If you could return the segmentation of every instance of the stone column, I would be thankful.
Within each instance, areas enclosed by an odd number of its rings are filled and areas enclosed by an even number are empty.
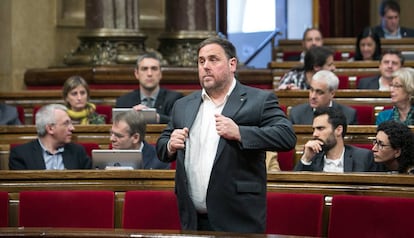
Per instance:
[[[168,63],[173,66],[187,66],[192,67],[197,65],[197,48],[199,43],[208,37],[217,35],[216,26],[216,16],[217,0],[166,0],[166,25],[165,32],[159,37],[160,43],[159,50],[160,52]]]
[[[120,64],[134,64],[137,56],[145,51],[145,41],[147,36],[139,31],[139,11],[138,0],[85,0],[86,29],[78,37],[80,41],[79,47],[65,57],[64,62],[68,65],[97,65]]]

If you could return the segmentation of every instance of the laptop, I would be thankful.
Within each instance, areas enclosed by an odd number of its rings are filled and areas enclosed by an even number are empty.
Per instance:
[[[142,154],[141,150],[127,150],[111,149],[113,150],[107,149],[92,149],[92,169],[113,170],[124,170],[143,169],[143,163]]]
[[[145,122],[148,124],[156,124],[157,122],[157,113],[155,108],[148,108],[140,111],[141,112],[143,113]],[[131,110],[134,110],[131,108],[112,108],[112,121],[114,121],[115,116],[120,113],[123,112]]]

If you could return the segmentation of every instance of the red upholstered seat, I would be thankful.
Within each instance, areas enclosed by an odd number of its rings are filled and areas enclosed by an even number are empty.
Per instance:
[[[19,120],[20,120],[21,124],[25,124],[25,116],[24,107],[22,106],[16,106],[17,111]]]
[[[178,211],[178,207],[176,197],[173,191],[138,190],[140,191],[128,191],[125,193],[125,197],[123,213],[123,223],[122,227],[128,229],[165,229],[180,230],[181,228]]]
[[[9,205],[8,192],[1,191],[0,194],[0,227],[7,227],[9,223],[8,220],[8,216],[9,210],[8,212]]]
[[[280,169],[283,171],[292,171],[294,166],[294,156],[295,150],[293,149],[291,150],[282,152],[278,152],[277,155],[279,157],[277,157],[279,164]]]
[[[328,232],[328,237],[332,238],[343,237],[412,237],[412,215],[414,212],[414,198],[390,197],[356,195],[333,195]]]
[[[294,58],[300,58],[300,56],[302,52],[300,51],[286,51],[284,52],[283,53],[283,61],[287,61],[291,58],[293,57]]]
[[[68,227],[91,228],[114,228],[114,193],[111,191],[21,191],[19,197],[19,226],[30,227]]]
[[[92,150],[95,149],[100,149],[100,147],[98,143],[92,142],[83,142],[81,143],[77,143],[81,145],[85,148],[85,150],[86,152],[90,159],[91,157],[92,159]]]
[[[287,193],[267,192],[267,221],[266,234],[276,234],[291,235],[320,237],[322,234],[322,226],[324,202],[324,196],[321,194],[291,194]]]
[[[349,77],[345,75],[338,75],[339,82],[338,89],[349,89]]]
[[[110,105],[96,105],[96,111],[97,113],[105,116],[105,122],[106,124],[110,124],[112,121],[112,106]]]
[[[349,105],[356,110],[357,114],[357,120],[359,125],[375,125],[375,111],[374,106],[370,105]]]

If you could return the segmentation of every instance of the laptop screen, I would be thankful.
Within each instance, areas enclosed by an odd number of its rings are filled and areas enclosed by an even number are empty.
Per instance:
[[[111,150],[101,149],[93,149],[92,152],[92,169],[104,169],[108,170],[115,169],[115,170],[142,169],[143,167],[142,155],[141,150],[119,150],[115,149]]]

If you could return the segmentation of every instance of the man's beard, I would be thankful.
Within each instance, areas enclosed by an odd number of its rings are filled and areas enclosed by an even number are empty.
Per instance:
[[[334,135],[332,133],[326,140],[324,143],[323,147],[322,145],[323,151],[327,152],[332,149],[332,148],[336,146],[337,142],[337,141]]]
[[[323,140],[319,138],[315,138],[315,139],[323,142],[323,145],[320,147],[322,147],[322,151],[320,151],[325,153],[332,149],[332,148],[336,146],[337,142],[336,138],[331,134],[326,140],[326,141]]]

